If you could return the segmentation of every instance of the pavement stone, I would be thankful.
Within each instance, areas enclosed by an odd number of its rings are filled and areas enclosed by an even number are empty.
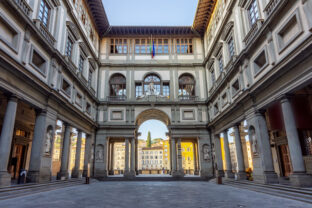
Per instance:
[[[0,208],[7,208],[86,208],[158,208],[162,207],[169,208],[231,208],[300,208],[312,208],[311,204],[269,195],[224,185],[218,185],[212,182],[179,182],[126,182],[96,182],[89,185],[82,185],[64,188],[17,198],[0,201]]]

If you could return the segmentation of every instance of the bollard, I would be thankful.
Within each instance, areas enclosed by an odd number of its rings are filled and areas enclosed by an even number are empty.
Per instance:
[[[217,184],[220,184],[218,185],[222,184],[222,178],[223,177],[219,176],[217,178]]]

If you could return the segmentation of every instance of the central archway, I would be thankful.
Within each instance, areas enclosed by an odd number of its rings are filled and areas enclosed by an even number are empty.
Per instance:
[[[171,170],[171,162],[169,134],[169,130],[168,125],[170,125],[170,119],[168,115],[164,112],[160,110],[156,109],[149,109],[143,111],[139,113],[136,119],[136,154],[135,159],[136,167],[135,167],[137,176],[139,174],[145,175],[148,174],[150,175],[169,174]]]
[[[144,122],[148,120],[154,119],[157,120],[162,121],[166,126],[170,125],[170,119],[168,115],[164,112],[158,109],[149,109],[141,112],[136,118],[136,124],[137,128]]]

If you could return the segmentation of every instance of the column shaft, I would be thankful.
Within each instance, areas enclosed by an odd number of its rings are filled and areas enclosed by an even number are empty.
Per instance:
[[[182,173],[183,172],[184,172],[182,164],[182,151],[181,140],[179,137],[178,142],[178,171]]]
[[[84,164],[83,172],[83,176],[86,177],[88,174],[88,167],[90,162],[91,154],[92,150],[90,149],[92,148],[91,139],[89,135],[86,135],[85,146]]]
[[[39,174],[41,163],[41,157],[42,153],[43,143],[45,141],[46,123],[46,112],[44,111],[39,111],[41,112],[37,112],[35,123],[34,134],[32,142],[31,153],[28,176],[32,182],[39,182]]]
[[[13,134],[15,121],[17,106],[17,98],[15,97],[10,97],[7,106],[3,122],[0,140],[0,172],[7,172],[7,168],[9,159]]]
[[[80,166],[81,150],[82,136],[82,132],[80,131],[78,131],[76,147],[75,162],[75,164],[72,175],[73,178],[78,178],[80,173]]]
[[[225,157],[226,165],[225,176],[228,178],[233,178],[234,176],[232,170],[231,158],[229,145],[228,138],[227,130],[223,132],[224,136],[223,141],[224,141],[224,145]]]
[[[218,135],[216,135],[214,136],[215,140],[215,151],[217,167],[217,173],[218,175],[216,176],[220,176],[222,177],[224,175],[223,168],[222,154],[221,149],[220,136]]]
[[[246,179],[245,167],[244,162],[244,158],[242,148],[241,139],[240,137],[239,126],[237,125],[233,127],[235,135],[234,137],[235,137],[236,156],[237,158],[237,179]]]
[[[136,161],[135,154],[135,148],[136,150],[135,145],[136,147],[135,142],[135,138],[132,138],[131,141],[131,166],[130,168],[132,173],[135,173],[135,159]]]
[[[129,140],[127,137],[125,140],[125,173],[128,173],[129,171]]]
[[[175,139],[173,138],[171,138],[171,158],[172,168],[172,172],[175,172],[177,169],[176,152],[176,146]]]
[[[69,158],[70,147],[70,143],[71,127],[67,124],[65,124],[65,131],[63,141],[62,155],[61,160],[61,169],[59,174],[58,177],[60,180],[63,177],[68,178],[68,174]]]
[[[10,154],[11,147],[15,121],[17,106],[17,99],[15,96],[11,96],[9,99],[4,117],[3,122],[0,140],[0,185],[3,186],[7,186],[11,184],[11,175],[7,172],[7,168]]]
[[[294,174],[296,172],[301,172],[301,173],[306,171],[305,168],[300,142],[294,116],[292,109],[292,107],[290,102],[287,98],[283,98],[281,101],[282,110],[283,114],[284,124],[287,136],[288,143],[293,170]]]

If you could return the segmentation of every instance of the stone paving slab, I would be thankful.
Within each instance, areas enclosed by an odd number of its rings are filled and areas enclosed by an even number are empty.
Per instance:
[[[86,185],[75,186],[18,198],[0,201],[0,208],[68,208],[116,208],[158,208],[162,207],[169,208],[214,208],[218,207],[231,208],[242,208],[246,207],[251,208],[312,208],[311,204],[300,202],[246,190],[223,185],[218,185],[211,182],[98,182]]]

